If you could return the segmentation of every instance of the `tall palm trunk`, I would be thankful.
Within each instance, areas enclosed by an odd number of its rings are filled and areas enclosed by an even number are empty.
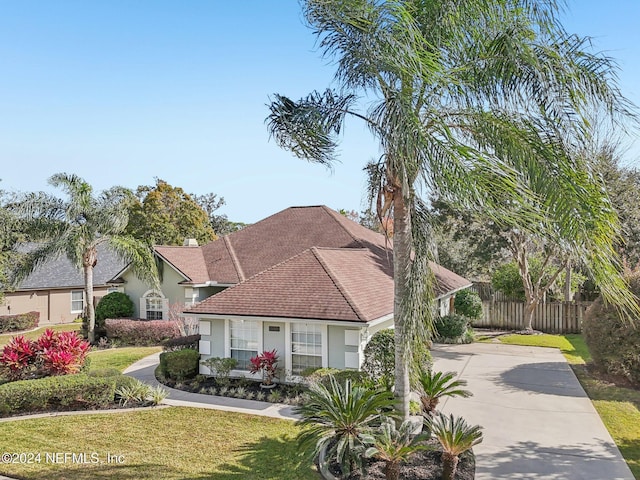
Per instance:
[[[403,419],[407,419],[409,415],[409,407],[410,387],[409,374],[410,352],[406,345],[411,341],[406,330],[406,322],[408,299],[410,293],[409,286],[412,238],[411,229],[411,215],[402,193],[397,189],[394,199],[394,231],[393,235],[394,283],[395,294],[394,303],[395,367],[395,389],[394,394],[399,403],[399,409]]]
[[[93,269],[97,262],[97,252],[95,248],[86,251],[83,255],[83,267],[85,287],[85,294],[86,308],[85,312],[88,322],[88,339],[91,344],[95,344],[95,311],[93,303],[94,296],[93,289]]]

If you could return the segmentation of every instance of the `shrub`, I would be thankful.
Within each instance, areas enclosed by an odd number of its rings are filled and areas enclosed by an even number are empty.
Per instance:
[[[365,348],[364,353],[364,360],[362,368],[363,372],[366,372],[370,380],[375,384],[383,386],[389,391],[393,385],[395,378],[395,338],[393,329],[387,329],[375,333]],[[412,363],[410,367],[410,382],[412,386],[416,384],[420,371],[431,368],[432,361],[429,349],[430,345],[414,346]]]
[[[115,395],[119,400],[120,404],[123,406],[131,405],[138,406],[157,405],[163,401],[167,396],[168,394],[166,390],[160,386],[153,387],[137,380],[131,379],[135,381],[115,389]]]
[[[198,350],[199,346],[199,341],[202,337],[198,334],[194,335],[183,336],[176,338],[172,338],[162,342],[163,350],[166,351],[174,351],[183,349],[187,348],[191,349]]]
[[[23,330],[28,330],[38,326],[39,322],[40,313],[35,311],[26,313],[13,315],[6,315],[0,316],[0,333],[20,331]]]
[[[237,365],[237,360],[232,358],[228,358],[212,357],[200,363],[210,369],[218,384],[228,386],[230,383],[230,373]]]
[[[160,355],[160,364],[163,375],[167,378],[179,381],[192,378],[196,376],[198,372],[199,362],[200,355],[198,351],[190,349],[185,349],[171,352],[165,352]]]
[[[381,385],[389,391],[394,383],[395,373],[395,344],[394,331],[390,329],[385,329],[375,333],[367,344],[364,350],[364,360],[362,369],[376,385]]]
[[[108,339],[115,339],[123,344],[142,346],[159,345],[166,340],[180,337],[180,332],[175,322],[166,320],[154,320],[150,321],[123,319],[108,319],[104,321]]]
[[[277,352],[275,349],[271,351],[265,351],[260,354],[250,358],[251,365],[250,370],[250,374],[262,373],[263,379],[263,383],[266,385],[271,385],[276,375],[278,360]]]
[[[72,375],[17,381],[0,385],[0,415],[5,416],[15,414],[51,410],[59,410],[103,408],[111,403],[114,399],[116,383],[113,377],[104,378],[92,377],[83,374]]]
[[[78,336],[76,332],[56,332],[48,328],[37,340],[33,341],[27,339],[22,335],[12,338],[8,344],[4,346],[0,358],[0,371],[11,380],[16,380],[37,377],[78,373],[82,367],[89,349],[89,344]]]
[[[456,312],[471,319],[479,319],[482,314],[482,301],[478,293],[470,289],[465,289],[456,293],[454,301],[454,307]]]
[[[105,324],[105,319],[123,318],[132,317],[134,313],[134,306],[133,302],[128,295],[120,292],[111,292],[100,299],[95,310],[95,320],[96,338],[106,335]]]
[[[457,343],[458,339],[463,339],[467,332],[469,320],[468,318],[462,315],[452,314],[443,317],[437,318],[435,324],[438,339],[446,341],[448,343]]]
[[[586,343],[596,366],[607,373],[622,376],[634,383],[640,384],[640,319],[636,318],[632,319],[627,318],[623,319],[615,306],[609,303],[605,304],[600,296],[588,309],[582,323],[582,327]],[[626,279],[631,290],[636,296],[640,295],[640,272],[634,272],[627,275]]]

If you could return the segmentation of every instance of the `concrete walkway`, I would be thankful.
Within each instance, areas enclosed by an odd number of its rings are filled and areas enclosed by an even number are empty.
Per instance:
[[[504,479],[587,480],[634,480],[633,476],[589,399],[559,349],[475,343],[468,345],[435,345],[432,352],[437,370],[458,372],[460,378],[465,379],[474,396],[469,398],[453,398],[443,401],[439,407],[442,412],[464,417],[470,424],[483,426],[484,442],[474,448],[477,460],[476,480]]]
[[[293,407],[287,405],[217,396],[187,392],[163,386],[169,393],[168,397],[161,403],[173,406],[184,406],[229,411],[285,419],[297,419],[293,411]],[[124,373],[152,386],[160,385],[155,378],[154,372],[159,362],[159,352],[137,362],[126,369]]]
[[[468,345],[435,345],[432,351],[436,369],[442,371],[455,371],[468,382],[468,388],[475,395],[470,398],[455,398],[444,400],[439,407],[441,411],[464,417],[470,424],[483,426],[484,442],[474,448],[477,462],[476,480],[505,479],[550,480],[634,480],[633,476],[586,394],[558,349],[475,343]],[[170,405],[217,409],[280,418],[295,419],[291,406],[189,393],[169,388],[169,396],[163,403]],[[154,376],[159,354],[155,354],[136,363],[127,369],[125,373],[152,385],[158,384]]]

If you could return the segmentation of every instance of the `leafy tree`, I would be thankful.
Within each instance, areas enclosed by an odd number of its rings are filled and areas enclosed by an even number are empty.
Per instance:
[[[129,190],[119,187],[114,187],[95,196],[92,187],[78,176],[60,173],[49,178],[49,184],[63,189],[68,198],[64,199],[42,192],[25,194],[10,206],[21,221],[26,235],[31,241],[40,242],[38,247],[25,255],[12,275],[14,285],[24,279],[40,265],[63,254],[78,268],[83,269],[85,286],[86,314],[88,321],[88,338],[91,343],[95,343],[95,314],[93,302],[93,270],[98,262],[98,245],[107,244],[122,258],[131,263],[132,271],[142,280],[153,285],[158,285],[156,268],[152,252],[147,245],[125,234],[132,195]]]
[[[180,187],[174,187],[163,180],[156,178],[156,184],[152,186],[139,186],[136,193],[137,201],[132,202],[129,214],[129,222],[126,232],[136,238],[147,241],[151,244],[176,245],[182,245],[186,238],[194,238],[201,244],[205,244],[215,239],[216,235],[210,225],[207,214],[193,198]]]
[[[635,168],[623,166],[619,157],[618,150],[615,145],[604,144],[595,155],[596,169],[602,177],[613,206],[618,214],[622,228],[622,242],[618,246],[618,250],[628,263],[634,266],[640,264],[640,203],[638,199],[640,195],[640,172]]]
[[[499,224],[491,218],[482,218],[477,212],[470,208],[457,208],[440,198],[431,198],[431,209],[434,220],[434,234],[439,264],[469,279],[484,281],[489,280],[493,271],[501,264],[510,259],[511,253],[508,249],[508,242],[504,235],[505,227]]]
[[[5,289],[10,288],[9,282],[10,272],[14,267],[20,256],[15,247],[18,242],[25,239],[21,235],[19,222],[15,215],[7,207],[7,197],[6,193],[0,190],[0,305],[4,300],[4,295]]]
[[[226,203],[223,197],[218,198],[217,194],[209,193],[208,194],[198,195],[193,194],[191,195],[195,202],[199,204],[206,213],[209,219],[210,224],[215,233],[220,236],[229,234],[244,228],[247,224],[240,222],[234,222],[229,220],[226,214],[214,214],[218,209]]]
[[[613,80],[611,60],[586,51],[588,40],[566,34],[558,19],[557,4],[540,0],[470,0],[463,2],[426,2],[419,0],[304,0],[304,16],[317,35],[320,49],[336,66],[336,89],[312,93],[298,101],[276,94],[266,123],[277,143],[299,157],[328,166],[335,160],[337,140],[347,117],[361,119],[380,143],[382,158],[367,167],[370,197],[380,218],[393,216],[396,364],[394,392],[406,417],[409,412],[409,367],[413,346],[427,343],[432,329],[432,277],[427,261],[433,256],[430,212],[420,194],[431,191],[453,203],[480,208],[499,223],[565,240],[568,249],[586,260],[608,298],[636,309],[631,296],[617,272],[613,242],[617,235],[617,221],[587,163],[573,154],[572,145],[581,143],[588,134],[584,113],[600,107],[617,119],[629,111]]]

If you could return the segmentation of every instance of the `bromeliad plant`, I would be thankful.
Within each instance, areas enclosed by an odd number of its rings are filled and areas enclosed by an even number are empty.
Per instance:
[[[263,377],[263,385],[272,385],[277,373],[277,367],[278,359],[277,350],[275,349],[271,351],[265,351],[258,355],[250,358],[251,367],[250,368],[250,373],[253,374],[261,372]]]
[[[65,332],[56,332],[48,328],[37,340],[31,341],[22,336],[15,337],[4,347],[0,356],[0,372],[10,380],[15,380],[78,373],[83,365],[90,346],[88,342],[81,339],[75,331]]]

